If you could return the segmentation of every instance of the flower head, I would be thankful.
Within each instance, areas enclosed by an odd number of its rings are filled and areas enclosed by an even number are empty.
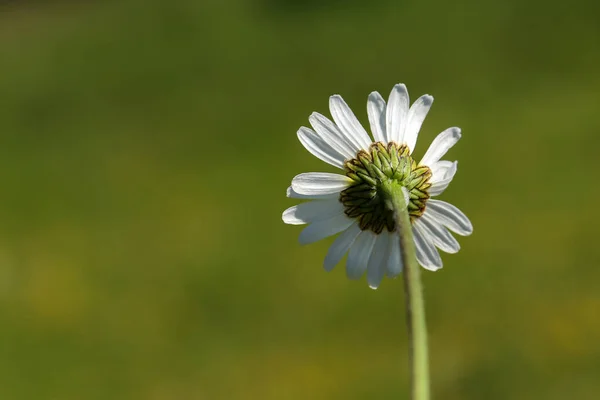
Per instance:
[[[324,267],[328,272],[348,253],[346,271],[350,279],[359,279],[366,270],[369,286],[376,289],[384,276],[395,277],[402,272],[402,262],[399,233],[392,210],[386,203],[385,186],[390,183],[401,185],[410,218],[418,262],[424,268],[434,271],[443,267],[437,248],[449,253],[456,253],[461,247],[449,231],[465,236],[472,233],[472,226],[468,218],[456,207],[448,203],[430,198],[441,194],[448,186],[457,171],[457,163],[440,159],[461,137],[460,129],[455,127],[446,129],[436,137],[418,164],[411,156],[422,124],[433,102],[433,97],[426,95],[420,97],[409,108],[409,97],[405,84],[394,85],[387,104],[377,91],[368,96],[367,109],[373,140],[368,134],[340,95],[331,96],[329,105],[334,122],[316,112],[308,118],[313,129],[301,127],[298,132],[299,140],[309,152],[321,160],[343,170],[342,174],[312,172],[296,175],[287,191],[287,197],[310,200],[289,208],[283,212],[283,221],[288,224],[309,224],[300,234],[300,244],[308,244],[339,233],[325,257]]]

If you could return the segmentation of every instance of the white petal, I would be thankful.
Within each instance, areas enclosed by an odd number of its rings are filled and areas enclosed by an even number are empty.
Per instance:
[[[282,218],[285,223],[295,225],[307,224],[311,222],[330,218],[344,212],[344,208],[341,202],[336,199],[331,200],[316,200],[303,203],[290,207],[283,212]]]
[[[386,132],[386,102],[378,92],[373,92],[368,96],[367,111],[371,129],[375,141],[386,143],[389,141]]]
[[[384,231],[376,236],[376,240],[368,262],[367,273],[367,279],[369,287],[373,289],[377,289],[386,272],[387,260],[389,253],[389,243],[390,235],[388,231]]]
[[[413,224],[413,233],[418,262],[426,269],[433,271],[439,270],[443,266],[441,258],[431,239],[422,229],[419,224]]]
[[[293,178],[292,183],[292,189],[297,193],[305,195],[323,195],[339,193],[347,187],[351,181],[348,177],[339,174],[311,172],[300,174]]]
[[[403,135],[406,123],[406,119],[409,108],[409,97],[405,84],[397,84],[393,88],[389,98],[386,113],[386,129],[388,141],[393,141],[399,144],[403,144]]]
[[[324,261],[324,269],[329,272],[337,265],[350,248],[361,231],[358,226],[358,222],[355,222],[337,237],[330,247]]]
[[[407,124],[404,133],[404,143],[406,143],[411,153],[414,151],[415,146],[420,129],[425,118],[433,103],[433,97],[429,95],[423,95],[412,104],[407,116]]]
[[[309,116],[309,121],[314,129],[323,140],[335,150],[345,157],[345,159],[350,159],[354,158],[359,149],[352,144],[346,136],[342,134],[338,127],[334,123],[324,116],[315,112]]]
[[[318,195],[310,195],[302,194],[295,192],[291,186],[287,188],[286,195],[289,198],[308,200],[315,200],[334,199],[338,199],[339,197],[339,193],[324,194]]]
[[[436,162],[439,161],[452,146],[457,143],[461,136],[461,128],[453,127],[447,129],[438,135],[432,142],[420,163],[420,165],[431,165]]]
[[[443,160],[445,161],[438,161],[429,166],[433,175],[430,179],[430,183],[434,183],[444,179],[447,172],[453,166],[453,162]]]
[[[390,235],[390,250],[387,265],[387,273],[388,277],[396,277],[402,272],[403,268],[403,263],[401,255],[400,242],[400,238],[397,232]]]
[[[330,97],[330,111],[335,122],[340,129],[350,140],[355,146],[365,150],[368,150],[372,142],[368,134],[358,120],[350,108],[340,95],[334,95]]]
[[[320,240],[338,233],[348,228],[355,220],[349,218],[343,213],[327,219],[316,221],[312,223],[301,231],[299,238],[299,242],[303,245],[313,243]]]
[[[446,202],[439,200],[430,199],[427,203],[425,213],[427,213],[433,218],[452,231],[460,235],[466,236],[472,234],[473,229],[472,225],[468,218],[456,207]]]
[[[427,192],[432,196],[436,196],[441,194],[448,186],[452,180],[457,170],[457,161],[455,161],[450,169],[447,170],[443,178],[440,180],[433,182],[431,187]]]
[[[458,242],[448,231],[445,227],[427,214],[426,212],[422,217],[417,220],[416,223],[421,223],[421,227],[425,229],[432,239],[434,244],[443,251],[452,254],[457,252],[460,250],[460,246]]]
[[[304,147],[313,155],[323,161],[338,168],[343,168],[344,156],[330,146],[312,130],[302,126],[297,133],[298,138]]]
[[[373,246],[375,242],[376,234],[369,230],[364,230],[359,234],[349,251],[347,260],[346,271],[348,278],[353,279],[359,279],[366,270]]]

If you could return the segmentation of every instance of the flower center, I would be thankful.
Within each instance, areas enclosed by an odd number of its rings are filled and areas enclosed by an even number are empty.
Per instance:
[[[354,159],[345,161],[344,166],[347,176],[353,181],[348,188],[341,192],[340,200],[344,206],[346,215],[359,221],[360,230],[371,230],[379,235],[385,227],[390,232],[397,230],[393,211],[387,204],[381,184],[391,181],[405,188],[407,206],[411,222],[423,215],[429,195],[428,190],[431,186],[429,180],[432,175],[431,170],[426,166],[420,166],[410,157],[409,150],[406,145],[401,145],[391,142],[386,145],[379,141],[370,146],[369,151],[361,150]]]

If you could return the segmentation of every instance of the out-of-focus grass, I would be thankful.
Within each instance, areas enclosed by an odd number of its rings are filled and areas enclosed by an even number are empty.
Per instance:
[[[600,355],[600,256],[596,246],[599,193],[592,179],[598,168],[599,27],[597,6],[592,2],[462,2],[302,3],[289,1],[169,2],[129,0],[81,5],[0,6],[0,346],[0,397],[10,399],[206,399],[407,398],[406,344],[401,281],[385,281],[380,290],[371,292],[364,282],[349,282],[341,267],[327,275],[320,266],[330,240],[301,249],[296,240],[299,229],[281,224],[280,212],[293,203],[284,197],[286,185],[297,172],[332,170],[306,153],[294,135],[313,110],[326,113],[329,94],[341,93],[364,123],[367,93],[377,89],[386,95],[394,83],[406,82],[413,98],[427,91],[437,98],[415,150],[419,156],[437,133],[452,124],[463,127],[463,139],[448,155],[459,160],[460,172],[443,198],[463,208],[475,224],[474,236],[461,240],[462,252],[446,257],[443,271],[424,274],[431,339],[434,397],[448,399],[595,399],[599,393]]]

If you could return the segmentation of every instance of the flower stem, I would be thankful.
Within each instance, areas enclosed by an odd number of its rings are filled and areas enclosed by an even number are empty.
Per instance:
[[[399,231],[401,251],[404,270],[404,281],[407,327],[408,331],[411,393],[411,400],[430,400],[429,387],[428,348],[424,301],[420,276],[420,268],[417,262],[411,224],[403,191],[401,186],[390,182],[385,187],[388,203],[394,211],[396,225]]]

